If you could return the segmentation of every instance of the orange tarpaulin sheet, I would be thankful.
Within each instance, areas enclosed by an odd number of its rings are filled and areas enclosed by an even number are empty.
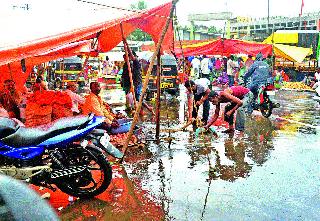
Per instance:
[[[246,54],[255,56],[257,53],[261,52],[265,56],[272,54],[272,45],[265,44],[253,42],[237,40],[233,39],[219,39],[207,44],[201,45],[197,47],[192,47],[184,48],[183,51],[184,56],[205,55],[217,55],[228,56],[232,54]],[[182,52],[180,48],[175,48],[175,52],[177,56],[182,56]]]
[[[81,54],[79,50],[82,41],[94,38],[98,38],[98,52],[107,52],[119,44],[122,40],[120,25],[121,22],[124,30],[124,36],[126,37],[133,31],[138,28],[150,34],[155,43],[157,43],[163,28],[169,15],[172,5],[172,1],[149,10],[144,10],[111,20],[81,28],[75,29],[49,36],[22,43],[18,42],[17,45],[1,45],[0,41],[0,85],[6,79],[11,79],[15,80],[18,87],[22,86],[27,78],[32,66],[55,59],[65,57]],[[162,46],[162,50],[173,50],[173,27],[171,23],[165,36]],[[26,73],[22,73],[20,62],[24,58],[27,69]]]
[[[21,66],[20,62],[15,62],[13,63],[1,66],[0,67],[0,92],[3,88],[3,81],[9,79],[11,79],[15,81],[16,87],[19,90],[19,92],[25,83],[32,69],[32,66],[26,66],[26,73],[22,72]]]
[[[139,28],[150,34],[155,42],[159,40],[161,32],[172,7],[172,1],[154,8],[131,14],[124,17],[96,24],[86,27],[74,29],[69,31],[50,36],[11,46],[7,48],[0,47],[0,66],[13,62],[19,61],[24,58],[32,57],[44,53],[53,48],[70,43],[82,40],[86,40],[94,37],[98,37],[98,49],[102,52],[106,52],[113,48],[122,41],[122,38],[120,30],[120,24],[122,21],[126,38],[134,29]],[[172,47],[173,37],[173,28],[171,23],[161,47],[164,49]]]
[[[11,79],[14,80],[18,89],[22,88],[33,66],[46,62],[60,58],[67,57],[85,53],[90,53],[91,45],[91,40],[82,41],[61,46],[57,48],[51,50],[46,53],[36,56],[25,59],[26,70],[25,74],[22,70],[21,64],[19,61],[10,63],[10,64],[0,66],[0,85],[7,79]],[[2,86],[0,86],[1,90]]]
[[[138,28],[147,33],[150,34],[154,42],[157,43],[163,28],[165,26],[166,20],[169,15],[170,10],[172,6],[171,2],[166,4],[165,4],[149,10],[145,10],[136,15],[130,17],[116,22],[113,26],[109,27],[101,32],[99,36],[99,52],[105,52],[109,51],[121,42],[122,38],[120,26],[120,22],[122,23],[124,32],[124,36],[126,37],[133,31]],[[173,27],[171,22],[168,29],[163,42],[161,46],[163,50],[169,51],[173,49]]]
[[[172,2],[168,3],[160,6],[153,9],[147,10],[147,13],[145,13],[139,16],[135,16],[135,17],[128,20],[126,21],[129,23],[135,27],[136,27],[149,34],[150,34],[154,42],[157,43],[159,40],[162,30],[165,26],[167,18],[170,16],[170,10],[172,6]],[[168,28],[164,39],[160,47],[164,50],[174,50],[173,46],[174,38],[173,29],[173,25],[171,21],[169,27],[170,28]]]

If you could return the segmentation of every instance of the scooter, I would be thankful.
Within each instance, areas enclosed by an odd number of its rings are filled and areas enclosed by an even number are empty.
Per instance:
[[[92,115],[87,116],[82,116],[62,118],[48,125],[32,128],[27,128],[18,124],[15,120],[7,118],[0,117],[0,173],[19,179],[38,186],[42,186],[54,190],[58,188],[63,192],[75,197],[88,198],[93,197],[105,191],[108,187],[112,179],[112,169],[106,155],[109,154],[116,158],[122,158],[123,154],[110,143],[108,134],[103,130],[94,129],[104,122],[104,118]]]

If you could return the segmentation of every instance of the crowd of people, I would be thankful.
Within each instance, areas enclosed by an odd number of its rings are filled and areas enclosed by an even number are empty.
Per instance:
[[[198,78],[194,80],[191,79],[186,81],[184,85],[187,89],[188,99],[188,117],[189,121],[193,121],[194,127],[197,121],[199,106],[203,104],[202,119],[201,125],[207,130],[215,123],[219,116],[222,104],[224,104],[224,120],[229,124],[229,128],[223,132],[232,134],[237,130],[241,136],[245,128],[245,123],[246,115],[251,115],[253,111],[255,99],[257,98],[258,90],[262,85],[266,85],[270,79],[277,77],[278,82],[280,82],[281,71],[280,69],[272,74],[270,66],[261,53],[258,53],[254,61],[250,55],[245,63],[242,58],[238,58],[235,62],[235,57],[231,55],[228,59],[220,60],[220,58],[216,59],[211,67],[211,74],[209,73],[203,74],[201,64],[206,59],[206,57],[199,63],[197,56],[191,62],[194,73],[198,73],[200,74],[192,77]],[[223,85],[222,90],[218,91],[210,89],[210,86],[215,85],[215,80],[210,77],[215,75],[215,73],[227,75],[227,79]],[[213,116],[209,117],[210,103],[215,106],[215,110]],[[245,83],[240,85],[239,82]],[[206,60],[204,63],[208,63]],[[215,69],[216,65],[218,69]]]
[[[187,68],[189,79],[184,84],[187,89],[188,105],[188,120],[193,122],[195,127],[195,120],[198,115],[199,106],[203,105],[201,121],[201,125],[207,130],[218,119],[222,104],[224,103],[224,110],[223,119],[229,124],[229,128],[224,133],[233,133],[237,131],[242,135],[245,128],[245,119],[252,114],[260,87],[269,83],[273,83],[275,89],[281,89],[283,81],[289,81],[289,77],[284,71],[282,67],[277,67],[274,71],[272,68],[272,60],[270,56],[264,58],[262,54],[258,53],[255,58],[248,56],[245,62],[241,57],[237,58],[232,55],[227,58],[217,58],[213,57],[209,59],[206,56],[200,57],[185,58],[184,60],[189,68]],[[303,82],[315,89],[320,96],[320,69],[319,67],[313,76],[307,74]],[[210,103],[215,106],[215,110],[213,116],[209,117]],[[209,87],[219,85],[219,91],[214,91]]]
[[[188,121],[195,121],[198,115],[199,108],[202,104],[202,113],[201,124],[206,130],[218,119],[222,103],[230,103],[225,107],[224,120],[229,123],[229,128],[224,132],[232,134],[235,130],[242,133],[244,129],[246,115],[250,115],[253,110],[253,104],[258,94],[258,88],[272,80],[276,89],[281,88],[282,81],[289,81],[288,77],[280,66],[274,72],[271,66],[272,62],[271,57],[263,58],[263,54],[259,53],[254,58],[250,55],[245,59],[231,55],[227,58],[199,56],[184,59],[179,65],[185,65],[188,78],[183,84],[187,88],[188,108]],[[72,104],[70,107],[72,115],[86,114],[93,113],[98,116],[105,116],[105,124],[101,126],[108,130],[119,127],[122,121],[125,117],[123,114],[115,113],[110,106],[99,95],[101,90],[100,83],[95,81],[90,83],[90,93],[85,96],[81,96],[77,93],[78,89],[78,85],[74,82],[68,82],[64,91],[70,98]],[[50,90],[41,75],[36,78],[36,83],[32,86],[31,91],[24,87],[18,91],[15,87],[15,83],[12,79],[4,81],[3,89],[0,94],[0,116],[14,118],[24,123],[26,120],[25,115],[25,111],[28,104],[28,97],[32,94]],[[121,68],[121,85],[127,98],[130,96],[138,102],[141,95],[142,83],[141,63],[136,53],[130,49],[126,41],[127,53],[123,55],[124,62]],[[320,67],[312,79],[314,88],[320,94]],[[108,74],[109,61],[108,56],[103,64],[103,73]],[[153,108],[144,101],[142,106],[154,115]],[[216,107],[213,116],[209,117],[210,103]],[[222,90],[218,91],[211,90],[213,85],[221,86]],[[135,102],[127,100],[128,106],[134,109]],[[118,67],[111,70],[118,74]],[[303,80],[305,81],[309,80],[310,76]],[[130,79],[130,71],[133,75]],[[59,91],[63,87],[57,87]]]
[[[244,75],[249,69],[254,62],[253,56],[249,55],[246,57],[231,55],[227,57],[216,57],[214,56],[210,58],[205,55],[201,56],[193,56],[187,57],[179,61],[179,65],[181,69],[184,64],[185,66],[185,73],[188,79],[195,80],[201,78],[207,78],[215,85],[232,87],[230,86],[236,85],[243,84]],[[277,81],[279,89],[281,87],[281,83],[288,80],[288,75],[284,71],[283,67],[278,67],[273,73],[271,69],[273,60],[271,56],[267,56],[266,58],[262,58],[265,63],[270,67],[270,73],[272,73],[273,80]]]

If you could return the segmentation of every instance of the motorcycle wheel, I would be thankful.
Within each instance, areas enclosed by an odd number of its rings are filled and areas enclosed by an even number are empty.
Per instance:
[[[262,104],[261,104],[259,108],[263,116],[266,118],[270,117],[272,113],[273,106],[272,102],[268,99],[267,101]]]
[[[55,183],[58,188],[65,193],[69,194],[69,195],[81,198],[91,198],[96,196],[104,192],[108,187],[111,181],[112,177],[112,169],[109,163],[106,158],[101,151],[91,147],[84,148],[73,148],[69,149],[65,159],[64,164],[66,163],[70,166],[87,166],[86,170],[79,174],[71,175],[64,177],[56,182]]]

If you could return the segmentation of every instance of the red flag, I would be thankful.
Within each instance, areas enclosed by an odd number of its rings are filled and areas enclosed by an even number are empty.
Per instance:
[[[304,0],[302,0],[301,5],[300,15],[298,16],[302,16],[302,12],[304,5]]]

